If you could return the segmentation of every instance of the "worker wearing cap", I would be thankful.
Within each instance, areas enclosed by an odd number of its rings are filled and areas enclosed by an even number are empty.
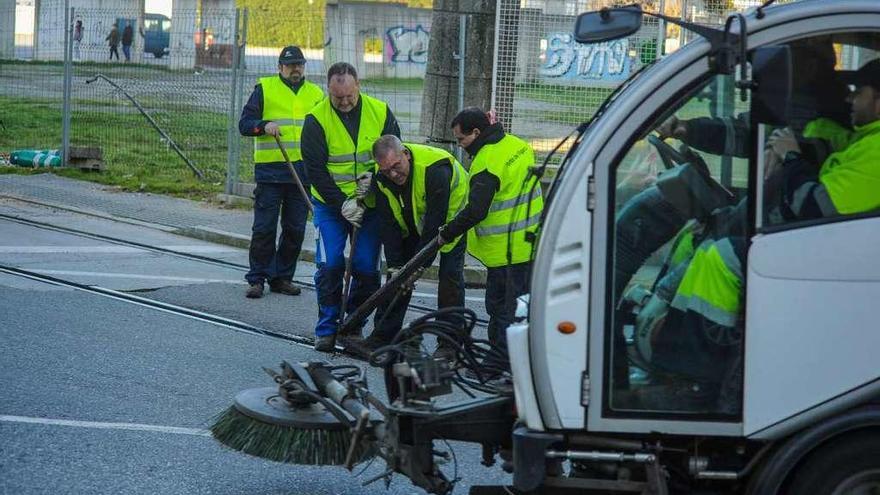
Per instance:
[[[375,142],[372,149],[377,164],[376,185],[376,202],[381,226],[380,231],[389,277],[436,237],[441,226],[452,219],[464,206],[467,199],[468,175],[463,166],[446,150],[429,146],[402,142],[394,135],[385,135]],[[437,297],[439,309],[464,306],[464,287],[463,268],[466,242],[463,235],[440,247]],[[400,295],[391,307],[387,308],[372,334],[364,342],[364,347],[370,351],[390,343],[402,326],[412,292],[406,291]],[[430,266],[435,258],[431,257],[424,266]]]
[[[346,308],[353,310],[379,288],[379,267],[380,245],[378,216],[375,211],[375,198],[367,194],[375,163],[371,155],[372,144],[381,136],[387,134],[400,135],[398,124],[387,104],[360,92],[356,69],[348,63],[340,62],[330,66],[327,77],[329,97],[308,113],[303,129],[303,158],[310,181],[314,208],[314,224],[317,230],[316,271],[315,278],[318,302],[318,319],[315,330],[315,350],[332,351],[335,345],[337,327],[345,315],[341,314],[346,240],[354,237],[352,228],[357,227],[357,238],[351,254],[352,274],[351,296]],[[360,328],[352,334],[341,337],[352,339],[360,338]]]
[[[848,140],[846,147],[828,156],[817,170],[816,166],[802,156],[800,145],[791,132],[784,130],[775,132],[768,140],[768,144],[782,162],[784,176],[783,187],[783,201],[796,219],[820,218],[842,214],[855,214],[880,209],[880,59],[870,62],[857,71],[844,73],[842,78],[855,88],[849,98],[853,131]]]
[[[454,137],[473,159],[470,168],[468,204],[440,231],[441,244],[450,242],[467,232],[467,251],[487,267],[485,299],[486,310],[490,317],[488,328],[489,339],[497,349],[506,354],[506,328],[513,322],[516,306],[516,298],[528,291],[534,238],[543,208],[543,199],[540,185],[531,170],[535,162],[534,153],[529,144],[518,137],[505,133],[501,123],[491,123],[488,115],[479,108],[469,107],[456,114],[451,124]]]
[[[268,282],[271,291],[289,295],[298,295],[300,290],[292,281],[304,236],[308,205],[297,187],[275,139],[277,136],[286,150],[300,180],[304,180],[300,138],[305,114],[324,98],[322,89],[304,78],[305,57],[299,47],[287,46],[279,55],[277,75],[260,78],[242,112],[239,123],[240,134],[254,137],[255,188],[254,197],[254,218],[249,253],[250,269],[245,278],[249,284],[246,294],[247,298],[259,298],[263,296],[264,282]],[[276,248],[276,232],[280,215],[282,229],[279,243]]]

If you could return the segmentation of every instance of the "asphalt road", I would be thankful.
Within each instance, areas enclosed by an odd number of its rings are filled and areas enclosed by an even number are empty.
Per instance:
[[[261,367],[278,365],[282,360],[297,361],[329,358],[311,349],[75,290],[0,273],[0,398],[0,494],[65,493],[191,493],[330,494],[387,493],[382,482],[363,488],[360,482],[384,471],[378,460],[358,478],[340,468],[291,466],[256,459],[222,447],[204,433],[214,416],[224,410],[238,390],[270,384]],[[314,322],[315,302],[312,292],[296,298],[272,294],[259,301],[246,301],[241,295],[245,286],[237,271],[0,220],[0,262],[62,278],[168,300],[177,304],[218,312],[258,326],[280,326],[292,333],[308,335]],[[240,261],[247,253],[139,227],[28,206],[4,204],[0,211],[83,229],[97,229],[105,235],[127,235],[131,240]],[[501,483],[508,479],[498,468],[481,467],[477,447],[453,443],[461,479],[454,493],[467,493],[468,483]],[[422,493],[401,476],[393,478],[390,493]],[[381,384],[380,377],[371,370],[370,384]],[[338,355],[335,363],[356,363]],[[300,272],[308,274],[312,267],[301,266]],[[452,476],[453,466],[443,468]]]

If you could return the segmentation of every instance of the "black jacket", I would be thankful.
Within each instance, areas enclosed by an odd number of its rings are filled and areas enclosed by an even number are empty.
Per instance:
[[[445,227],[443,235],[444,239],[450,240],[465,233],[487,217],[494,196],[500,187],[500,178],[486,170],[470,176],[469,184],[470,188],[467,203],[461,212]],[[484,145],[498,143],[505,135],[502,125],[498,123],[487,127],[466,150],[471,157],[475,157]]]
[[[417,252],[435,237],[439,229],[445,222],[449,206],[450,191],[450,182],[453,174],[452,165],[448,159],[443,159],[428,166],[425,176],[426,208],[421,238],[418,235],[413,220],[412,190],[412,173],[404,185],[398,186],[382,175],[377,175],[377,180],[394,193],[402,206],[403,217],[410,235],[406,237],[395,219],[386,195],[376,189],[376,203],[380,218],[380,235],[386,260],[389,266],[402,266]],[[413,251],[409,246],[415,246]],[[427,262],[428,266],[432,260]]]
[[[323,199],[326,205],[340,208],[346,197],[336,184],[327,168],[327,162],[329,155],[327,143],[323,128],[312,115],[308,115],[305,119],[302,136],[302,156],[309,182],[316,189]],[[361,111],[363,99],[359,98],[357,105],[347,114],[334,109],[349,133],[353,142],[357,142]],[[381,135],[391,134],[400,137],[400,128],[389,106]]]

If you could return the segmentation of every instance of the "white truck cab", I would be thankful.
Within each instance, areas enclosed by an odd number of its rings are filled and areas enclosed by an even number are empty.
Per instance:
[[[847,192],[845,185],[826,193],[806,187],[791,167],[826,171],[853,151],[846,148],[870,126],[852,121],[850,73],[880,57],[880,2],[873,0],[809,0],[768,7],[729,19],[725,38],[699,39],[637,73],[611,96],[572,146],[551,189],[535,258],[526,320],[507,329],[519,426],[514,435],[514,478],[518,489],[594,489],[618,481],[617,489],[673,491],[676,486],[708,493],[880,493],[880,328],[877,309],[880,296],[880,209],[845,205],[867,202],[854,194],[880,196],[880,189]],[[581,15],[575,36],[586,41],[625,36],[637,10],[626,7]],[[566,475],[554,476],[524,465],[538,458],[567,460],[572,466]],[[645,486],[633,486],[627,462],[646,465]],[[799,150],[778,155],[783,140],[796,142]],[[696,274],[697,257],[706,269]],[[871,144],[880,157],[880,139]]]

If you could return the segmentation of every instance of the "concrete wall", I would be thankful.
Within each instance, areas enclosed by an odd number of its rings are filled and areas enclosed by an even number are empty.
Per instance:
[[[432,10],[409,8],[404,4],[345,1],[335,2],[331,0],[326,4],[325,38],[331,42],[324,50],[325,67],[340,61],[349,62],[357,68],[360,77],[373,78],[424,77],[425,72],[432,14]],[[381,53],[365,53],[365,44],[370,40],[381,48]]]
[[[70,0],[70,6],[74,8],[73,24],[77,19],[83,22],[83,39],[73,56],[76,61],[109,61],[109,45],[105,39],[114,23],[120,21],[132,23],[135,32],[131,53],[131,62],[159,63],[177,69],[190,69],[197,65],[197,33],[210,32],[214,48],[202,58],[203,65],[214,65],[223,66],[226,58],[230,60],[234,34],[235,0],[173,0],[169,46],[170,56],[162,61],[156,60],[153,55],[143,53],[144,38],[138,33],[143,24],[145,0]],[[31,58],[37,60],[64,60],[64,0],[35,0],[34,13],[34,46]],[[0,58],[2,58],[7,23],[14,30],[14,14],[11,21],[0,15]],[[9,2],[14,6],[15,0],[0,0],[0,14]],[[124,60],[121,43],[119,48],[120,58]],[[209,48],[203,43],[200,47],[207,52]],[[201,16],[197,15],[201,6]],[[203,62],[213,62],[218,59],[216,64]]]

